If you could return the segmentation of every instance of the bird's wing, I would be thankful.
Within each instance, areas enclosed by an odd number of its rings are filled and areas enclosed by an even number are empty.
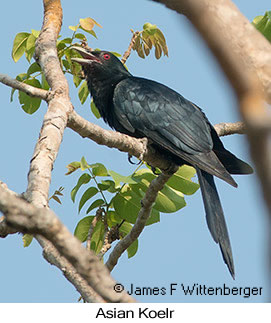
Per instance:
[[[213,145],[209,126],[202,111],[190,102],[174,91],[159,83],[141,78],[131,77],[120,82],[116,87],[114,94],[115,112],[122,125],[130,131],[134,128],[144,135],[150,138],[152,133],[155,133],[165,145],[172,145],[176,148],[190,154],[196,154],[200,152],[207,152],[211,150]]]
[[[215,155],[212,150],[213,146],[209,122],[203,112],[199,108],[176,92],[169,88],[157,82],[141,78],[131,77],[122,81],[116,86],[113,97],[115,114],[120,124],[132,134],[138,134],[151,139],[154,143],[191,164],[197,166],[206,171],[225,180],[232,185],[236,186],[236,184]]]

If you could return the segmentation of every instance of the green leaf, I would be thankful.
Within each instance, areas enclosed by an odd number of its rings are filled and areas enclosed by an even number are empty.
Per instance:
[[[186,165],[182,165],[184,166],[179,167],[178,171],[175,173],[178,174],[184,178],[187,179],[191,180],[191,178],[192,178],[196,175],[196,171],[194,167]]]
[[[133,257],[136,253],[138,249],[138,239],[137,239],[127,248],[126,252],[127,250],[128,258],[129,258]]]
[[[137,50],[138,56],[144,59],[145,59],[145,55],[142,47],[142,45],[141,43],[139,47],[137,47]]]
[[[162,190],[158,192],[158,195],[154,204],[153,208],[161,212],[166,213],[171,213],[176,211],[182,208],[186,205],[184,198],[183,193],[172,188],[166,184]],[[132,188],[142,199],[151,182],[155,177],[152,172],[148,169],[141,169],[134,175],[134,179],[140,184],[138,185],[131,185]]]
[[[90,164],[89,166],[84,156],[81,158],[81,163],[80,161],[81,165],[81,170],[83,171],[89,168],[90,168]]]
[[[186,201],[185,203],[184,197],[182,193],[176,190],[175,190],[167,185],[165,185],[163,189],[158,194],[158,196],[153,207],[161,212],[166,213],[173,213],[186,206]]]
[[[128,176],[124,176],[112,170],[108,170],[108,174],[112,177],[115,183],[116,188],[120,187],[120,183],[122,182],[123,183],[132,184],[136,184],[136,182],[132,177],[132,175]]]
[[[35,49],[35,47],[36,37],[32,34],[31,33],[27,39],[26,44],[26,57],[28,61],[29,63],[30,61],[33,56]]]
[[[28,78],[28,74],[24,73],[22,73],[16,76],[16,80],[20,81],[21,82],[22,82]],[[11,91],[11,94],[10,101],[13,102],[13,97],[16,90],[16,89],[13,88]]]
[[[122,189],[120,193],[116,195],[113,199],[113,205],[117,214],[123,219],[129,222],[130,223],[134,224],[137,218],[139,212],[141,208],[141,198],[136,192],[126,185]],[[146,225],[152,224],[160,221],[160,215],[158,211],[154,209],[152,209],[150,216],[147,221]]]
[[[148,45],[146,46],[150,49],[152,49],[153,43],[152,44],[152,39],[154,39],[153,37],[149,37],[151,36],[145,31],[143,31],[141,35],[142,38],[145,45]]]
[[[70,66],[71,68],[70,64],[68,60],[62,59],[62,63],[66,70],[70,70]]]
[[[17,89],[13,88],[12,87],[11,92],[10,102],[13,102],[13,97],[16,90]]]
[[[98,188],[103,191],[105,191],[111,186],[110,183],[98,183]],[[114,182],[113,183],[114,185]]]
[[[32,47],[31,49],[25,52],[25,55],[28,62],[30,63],[31,60],[33,56],[35,51],[35,47]]]
[[[191,180],[191,179],[195,174],[196,172],[194,168],[190,166],[185,165],[180,167],[178,171],[168,180],[167,185],[187,195],[191,195],[195,193],[198,189],[200,185],[196,183]]]
[[[92,31],[92,30],[94,26],[95,25],[99,26],[101,28],[103,27],[92,18],[88,17],[83,19],[83,18],[78,21],[80,21],[80,25],[82,28],[84,30],[88,32]]]
[[[157,27],[157,26],[150,23],[145,23],[143,26],[143,30],[147,32],[148,34],[153,35],[156,33]]]
[[[75,75],[73,75],[73,81],[76,87],[78,87],[82,81],[83,80],[79,77]]]
[[[29,114],[32,114],[37,111],[40,106],[41,102],[41,100],[40,98],[32,97],[21,91],[19,91],[19,101],[24,111]],[[36,79],[27,79],[29,80],[25,80],[24,83],[31,85],[38,88],[41,88],[41,86],[40,82]]]
[[[86,202],[98,193],[98,189],[95,187],[89,187],[84,193],[81,198],[79,203],[79,207],[78,212],[79,213]]]
[[[84,34],[80,33],[76,33],[74,37],[81,40],[86,40],[86,36]]]
[[[163,34],[160,29],[157,28],[155,34],[155,38],[156,36],[157,40],[158,38],[161,45],[163,44],[166,44],[166,40]]]
[[[115,182],[111,180],[102,180],[101,183],[98,184],[99,189],[104,191],[106,190],[111,193],[114,193],[118,191],[115,187]]]
[[[91,224],[94,218],[94,216],[89,216],[85,217],[79,221],[75,229],[74,234],[78,239],[82,242],[86,241],[90,227]]]
[[[97,119],[101,118],[101,116],[98,109],[97,108],[92,98],[91,101],[91,105],[90,103],[91,109],[91,110],[94,115]]]
[[[271,43],[271,11],[267,11],[264,16],[259,16],[255,17],[252,23],[252,25],[254,25],[257,30],[259,30]]]
[[[127,249],[128,258],[129,258],[133,257],[136,253],[138,249],[138,239],[136,239]],[[120,230],[121,235],[125,236],[131,231],[132,227],[133,226],[129,223],[125,222],[120,226],[119,232]]]
[[[104,223],[100,220],[98,221],[97,222],[95,228],[94,227],[93,232],[91,240],[91,249],[97,254],[99,253],[103,245],[104,239]]]
[[[72,58],[80,57],[79,56],[78,52],[76,55],[75,51],[70,51],[71,54],[69,59],[71,63],[70,62],[71,67],[71,71],[73,75],[80,78],[81,80],[79,84],[78,85],[80,84],[82,80],[83,80],[81,76],[82,74],[82,69],[80,64],[75,62],[71,61],[71,57]]]
[[[106,168],[103,164],[99,163],[95,163],[88,166],[92,168],[93,175],[96,176],[108,176],[108,172]]]
[[[82,174],[78,180],[78,181],[75,187],[72,189],[71,194],[71,198],[74,203],[75,199],[77,193],[79,189],[83,184],[87,184],[90,181],[91,177],[89,174],[85,173],[83,174]]]
[[[72,39],[69,37],[67,38],[65,38],[61,40],[61,42],[67,44],[71,44],[72,43]]]
[[[17,80],[21,82],[25,81],[28,77],[27,73],[20,73],[22,74],[18,74],[16,77],[16,81]]]
[[[46,90],[49,90],[50,88],[50,87],[43,73],[42,76],[42,81],[41,85],[42,83],[42,88]]]
[[[168,48],[166,44],[165,38],[162,32],[158,29],[157,28],[157,33],[156,31],[155,37],[159,43],[162,49],[162,51],[164,54],[164,55],[168,56]]]
[[[88,85],[87,87],[87,83],[88,82],[84,81],[79,89],[78,94],[81,104],[84,104],[89,94]]]
[[[105,204],[105,201],[102,199],[98,199],[92,203],[87,210],[86,213],[87,214],[94,209],[100,206]]]
[[[38,30],[31,29],[32,34],[36,37],[34,38],[38,38],[39,34],[40,36],[40,31]]]
[[[80,26],[79,28],[90,34],[96,38],[97,40],[98,38],[94,30],[87,30],[83,28]]]
[[[144,42],[143,48],[144,50],[145,55],[148,56],[150,53],[150,49],[148,45]]]
[[[107,221],[108,225],[110,228],[116,225],[121,223],[123,219],[114,211],[113,210],[109,210],[107,213]],[[124,225],[124,227],[126,223],[130,225],[128,222],[124,222],[121,227]],[[123,230],[125,230],[124,228]]]
[[[17,62],[21,57],[24,53],[26,49],[26,43],[28,38],[30,34],[26,32],[21,32],[16,35],[13,44],[12,53],[12,57],[15,62]]]
[[[33,239],[33,236],[29,234],[24,234],[22,238],[23,240],[23,245],[24,247],[28,247],[31,243]]]
[[[29,76],[37,72],[41,72],[41,68],[40,65],[35,62],[31,64],[27,71],[27,75]]]
[[[67,48],[66,44],[60,41],[58,41],[57,44],[57,48],[58,56],[59,58],[63,56],[65,53],[64,49]]]
[[[80,26],[86,31],[88,31],[92,30],[95,24],[93,20],[89,17],[85,18],[83,20],[83,18],[79,20],[80,22]]]
[[[155,55],[156,59],[159,59],[161,57],[162,53],[162,49],[160,44],[158,43],[156,43],[155,46]]]
[[[111,51],[111,53],[117,57],[121,57],[123,55],[119,53],[114,51]]]
[[[80,25],[81,24],[79,24],[75,26],[69,26],[69,30],[70,29],[75,32],[75,30],[76,32]]]
[[[60,52],[64,53],[66,59],[69,63],[71,67],[72,64],[71,58],[72,56],[71,49],[68,47],[65,48],[65,49]]]
[[[67,165],[66,167],[68,168],[68,172],[64,175],[69,175],[81,167],[81,163],[77,161],[76,161],[74,162],[73,162]]]

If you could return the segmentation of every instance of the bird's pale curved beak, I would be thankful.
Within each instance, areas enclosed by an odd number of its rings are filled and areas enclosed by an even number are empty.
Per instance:
[[[94,62],[101,63],[99,59],[97,57],[87,50],[81,47],[78,47],[74,46],[70,48],[73,50],[76,50],[82,57],[83,58],[75,57],[71,58],[71,60],[78,63],[82,65],[91,64],[89,63]]]

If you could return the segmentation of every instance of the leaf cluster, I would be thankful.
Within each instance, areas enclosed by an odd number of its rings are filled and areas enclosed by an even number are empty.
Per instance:
[[[143,26],[143,30],[140,32],[138,37],[137,37],[133,46],[133,50],[134,50],[138,53],[139,57],[144,58],[149,55],[152,48],[154,47],[155,49],[155,55],[156,59],[157,59],[161,58],[162,54],[168,56],[168,48],[166,44],[166,40],[162,32],[157,26],[150,23],[145,23]]]
[[[95,25],[101,28],[101,25],[91,18],[87,17],[88,18],[81,19],[76,26],[69,26],[69,29],[73,32],[71,36],[62,39],[59,35],[56,46],[60,63],[64,73],[72,75],[74,84],[77,87],[82,83],[83,77],[80,65],[72,63],[71,58],[81,56],[76,52],[71,50],[71,47],[79,41],[86,44],[87,38],[86,34],[89,34],[97,39],[97,36],[93,29]],[[31,64],[35,50],[35,43],[39,35],[40,31],[32,30],[31,33],[23,32],[17,34],[14,39],[12,51],[12,58],[16,63],[25,53],[25,56],[30,65],[26,73],[20,73],[16,78],[17,80],[41,89],[48,90],[50,88],[38,63],[33,61]],[[32,97],[21,91],[18,91],[18,95],[21,106],[26,113],[32,114],[38,110],[41,104],[41,99]],[[82,104],[84,103],[89,93],[85,81],[84,81],[78,92],[78,96]],[[91,109],[95,116],[99,117],[98,111],[92,102]],[[11,101],[13,101],[14,94],[17,90],[13,89],[11,93]]]
[[[74,233],[80,241],[84,242],[87,240],[89,232],[92,228],[93,222],[99,210],[103,209],[103,217],[99,217],[92,234],[90,246],[97,254],[102,250],[104,242],[105,233],[119,225],[119,229],[120,239],[129,233],[136,221],[141,205],[141,201],[150,183],[157,176],[148,168],[141,168],[145,164],[141,163],[134,173],[128,176],[122,175],[112,170],[108,170],[102,163],[88,164],[84,157],[80,161],[72,162],[67,166],[68,170],[67,175],[71,174],[79,169],[84,172],[79,178],[71,193],[71,198],[74,203],[79,190],[83,187],[85,187],[78,204],[78,213],[80,213],[85,206],[87,216],[81,219],[77,225]],[[160,221],[160,213],[172,213],[178,211],[186,205],[184,194],[189,195],[194,194],[200,186],[191,179],[195,174],[195,170],[189,166],[182,166],[171,178],[162,190],[158,194],[150,215],[147,221],[147,225],[151,225]],[[136,253],[138,246],[138,241],[136,241],[127,249],[128,257],[132,257]]]

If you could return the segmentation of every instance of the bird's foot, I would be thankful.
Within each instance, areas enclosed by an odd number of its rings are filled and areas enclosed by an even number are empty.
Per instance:
[[[139,162],[136,163],[132,161],[133,156],[130,154],[128,154],[128,159],[129,163],[131,163],[133,165],[138,165],[141,163],[140,159]]]
[[[158,175],[161,173],[158,169],[157,171],[157,168],[150,165],[148,166],[150,166],[152,171],[154,175]]]

